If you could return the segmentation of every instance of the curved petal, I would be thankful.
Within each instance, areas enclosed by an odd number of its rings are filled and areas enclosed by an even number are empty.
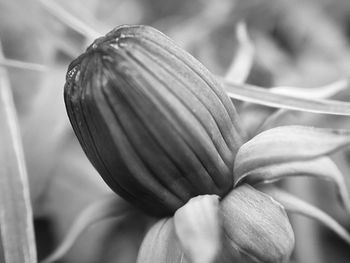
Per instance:
[[[350,144],[350,132],[341,130],[325,129],[301,126],[283,126],[268,130],[259,134],[245,144],[241,146],[236,156],[234,170],[235,182],[239,181],[242,176],[255,169],[271,165],[288,162],[314,159],[323,155],[329,154],[341,148]]]
[[[192,198],[186,205],[177,210],[173,218],[162,219],[155,224],[148,232],[142,243],[138,258],[139,263],[157,262],[168,263],[181,263],[185,262],[198,263],[212,263],[214,262],[221,247],[221,226],[219,216],[219,203],[218,196],[214,195],[204,195]]]
[[[333,182],[337,188],[337,192],[340,202],[350,215],[350,196],[343,175],[334,162],[328,157],[322,157],[313,160],[282,163],[274,164],[257,168],[246,173],[241,176],[236,183],[246,182],[250,184],[264,183],[268,183],[292,176],[311,176],[316,178]]]
[[[283,207],[269,196],[247,185],[243,185],[236,188],[227,195],[221,203],[221,208],[223,219],[223,227],[226,238],[225,245],[229,247],[230,255],[224,257],[231,257],[230,262],[284,262],[288,259],[294,247],[294,234],[287,216]]]
[[[175,231],[174,222],[173,218],[165,218],[160,220],[154,225],[150,229],[147,233],[141,245],[138,256],[137,263],[153,263],[157,262],[168,263],[184,263],[184,255],[181,248],[180,244],[176,237]]]
[[[175,231],[187,258],[194,263],[213,263],[220,249],[221,245],[220,241],[221,235],[221,227],[219,215],[219,200],[217,195],[202,195],[191,199],[186,205],[177,210],[174,216]]]
[[[275,187],[270,187],[266,188],[263,188],[263,191],[271,195],[274,199],[279,201],[285,208],[288,212],[297,213],[306,216],[322,223],[327,227],[332,230],[346,242],[350,245],[350,233],[330,216],[321,210],[314,206],[296,197],[295,196]]]

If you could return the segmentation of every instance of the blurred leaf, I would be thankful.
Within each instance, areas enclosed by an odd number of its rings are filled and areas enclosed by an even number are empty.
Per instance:
[[[331,83],[327,85],[314,88],[289,87],[285,86],[275,87],[270,88],[269,90],[274,93],[298,98],[319,99],[323,99],[331,97],[335,95],[341,91],[346,89],[349,85],[349,80],[347,79],[342,79],[335,82]]]
[[[0,66],[4,66],[5,67],[21,69],[35,71],[45,72],[48,69],[43,65],[32,63],[26,62],[10,59],[2,59],[4,60],[0,60]]]
[[[102,35],[100,32],[102,32],[105,30],[96,30],[85,22],[81,20],[66,10],[59,4],[54,0],[36,0],[39,1],[48,11],[48,12],[57,18],[64,24],[70,28],[86,37],[89,42],[92,41]],[[99,21],[92,21],[95,23],[89,23],[95,25],[96,28],[99,23],[97,22]]]
[[[227,93],[231,98],[267,106],[271,107],[280,108],[310,112],[328,114],[339,115],[343,115],[350,116],[350,103],[346,102],[331,100],[296,98],[296,97],[279,94],[274,93],[266,89],[255,86],[230,83],[219,78],[223,86]]]
[[[88,227],[97,222],[103,219],[110,218],[120,217],[126,214],[132,208],[122,199],[118,197],[114,195],[103,199],[98,200],[90,205],[81,212],[71,227],[68,233],[64,239],[55,251],[48,257],[40,263],[49,263],[57,261],[63,257],[69,250],[73,246],[75,242],[78,238],[84,231]]]
[[[269,187],[265,188],[262,188],[263,191],[271,196],[277,201],[281,203],[288,212],[300,214],[316,220],[322,223],[327,227],[334,231],[337,234],[345,241],[350,245],[350,235],[344,227],[343,227],[330,216],[321,210],[314,206],[296,197],[289,193],[275,187]]]
[[[24,159],[16,112],[14,105],[11,91],[5,70],[0,68],[0,143],[0,165],[1,169],[0,186],[0,209],[1,239],[6,263],[36,263],[36,250],[33,226],[32,217],[32,211],[30,201],[28,181]],[[4,58],[0,49],[0,59]]]
[[[245,83],[251,71],[254,59],[254,47],[249,37],[246,24],[243,21],[237,24],[236,30],[236,34],[238,41],[239,45],[237,50],[234,55],[230,66],[224,78],[229,82],[240,83],[240,84]]]

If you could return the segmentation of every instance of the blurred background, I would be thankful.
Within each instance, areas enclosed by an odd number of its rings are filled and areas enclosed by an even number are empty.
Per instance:
[[[120,24],[144,24],[151,25],[164,32],[203,63],[209,70],[218,75],[225,75],[237,50],[238,43],[235,32],[236,24],[244,20],[256,51],[248,83],[268,88],[272,86],[297,86],[309,89],[349,77],[350,67],[350,0],[220,0],[216,1],[202,0],[70,0],[54,2],[95,30],[104,34]],[[45,70],[7,68],[19,118],[29,178],[32,203],[34,211],[36,235],[39,259],[44,258],[55,248],[81,210],[92,202],[110,191],[85,157],[74,135],[65,112],[63,101],[63,88],[68,64],[85,50],[90,40],[73,25],[59,18],[42,5],[39,0],[0,0],[0,40],[5,58],[45,65]],[[112,219],[96,224],[87,230],[61,262],[107,263],[118,262],[125,263],[134,262],[146,225],[141,216],[137,218],[130,218],[117,225]],[[350,262],[350,248],[337,237],[316,222],[294,216],[292,220],[296,235],[296,249],[292,258],[293,262]],[[350,230],[350,221],[337,203],[334,189],[328,184],[305,178],[296,178],[282,182],[287,189],[328,212]],[[350,118],[293,112],[273,125],[306,124],[321,127],[350,128]],[[244,123],[251,131],[273,110],[260,106],[237,103]],[[342,170],[350,188],[350,151],[346,151],[333,157]],[[339,93],[333,99],[350,100],[350,92],[346,90]]]

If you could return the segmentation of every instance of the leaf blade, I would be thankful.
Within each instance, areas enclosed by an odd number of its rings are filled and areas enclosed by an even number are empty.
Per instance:
[[[32,222],[32,210],[30,202],[29,188],[23,152],[16,112],[9,84],[5,70],[0,69],[0,146],[0,164],[1,168],[0,187],[0,215],[1,239],[6,263],[16,263],[20,262],[27,263],[35,263],[37,260],[33,225]],[[3,57],[0,44],[0,59],[4,58]]]
[[[350,245],[350,233],[330,216],[318,208],[302,200],[287,192],[282,190],[275,187],[264,188],[263,191],[271,196],[277,201],[283,205],[285,209],[289,212],[296,213],[316,220],[332,230],[338,235],[346,242]]]
[[[228,69],[225,75],[225,79],[229,82],[233,81],[236,83],[242,84],[245,83],[250,73],[254,60],[254,55],[255,51],[254,46],[251,41],[249,35],[247,31],[247,26],[245,22],[242,21],[237,24],[236,29],[236,37],[238,41],[238,47],[232,59],[231,64]]]
[[[132,212],[132,208],[122,199],[113,195],[112,196],[108,196],[99,200],[98,200],[91,204],[81,212],[75,220],[67,233],[67,234],[58,247],[46,258],[39,263],[50,263],[55,262],[61,259],[71,248],[84,231],[88,227],[104,219],[111,218],[119,218],[124,216],[127,214]]]
[[[350,103],[346,102],[331,100],[317,99],[312,99],[298,98],[290,96],[274,93],[266,89],[251,85],[244,84],[244,85],[230,83],[218,77],[222,84],[226,92],[231,98],[253,103],[275,108],[281,108],[285,109],[316,113],[347,116],[350,116]]]
[[[340,79],[340,80],[330,83],[330,84],[314,88],[289,87],[285,86],[275,87],[270,88],[269,90],[273,93],[284,95],[291,96],[298,98],[319,99],[324,99],[329,98],[346,89],[349,85],[349,80],[347,79]]]

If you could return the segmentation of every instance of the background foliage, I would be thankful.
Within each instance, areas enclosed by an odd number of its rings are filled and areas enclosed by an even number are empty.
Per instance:
[[[73,0],[69,1],[57,1],[64,8],[87,24],[103,33],[120,24],[149,24],[166,33],[216,74],[225,75],[238,46],[234,28],[240,20],[245,20],[257,54],[247,83],[265,87],[274,86],[300,86],[310,89],[339,79],[348,78],[350,70],[350,2],[345,0],[281,0],[223,0],[217,1],[195,0],[191,1],[151,0]],[[38,256],[41,260],[58,244],[79,212],[93,201],[110,192],[87,160],[76,140],[65,113],[62,93],[68,63],[85,49],[89,40],[49,12],[37,0],[0,0],[0,38],[4,55],[8,59],[13,59],[45,65],[45,71],[7,67],[7,74],[12,90],[17,111],[29,181],[29,186],[35,222]],[[137,218],[131,218],[118,225],[112,220],[93,226],[85,232],[62,262],[134,262],[145,225]],[[294,258],[295,262],[347,262],[350,256],[348,247],[331,233],[307,219],[292,218],[296,229],[297,246]],[[291,191],[319,206],[335,217],[345,226],[350,227],[350,222],[336,203],[334,192],[325,184],[309,179],[301,178],[284,184]],[[314,125],[319,127],[350,128],[350,120],[346,117],[333,117],[304,113],[294,113],[292,117],[281,120],[280,125],[293,123]],[[268,108],[244,105],[245,125],[250,127],[259,123],[258,119],[270,112]],[[345,175],[349,175],[350,151],[333,156]],[[335,99],[350,100],[350,91],[346,90],[336,95]],[[346,179],[350,188],[350,179]]]

